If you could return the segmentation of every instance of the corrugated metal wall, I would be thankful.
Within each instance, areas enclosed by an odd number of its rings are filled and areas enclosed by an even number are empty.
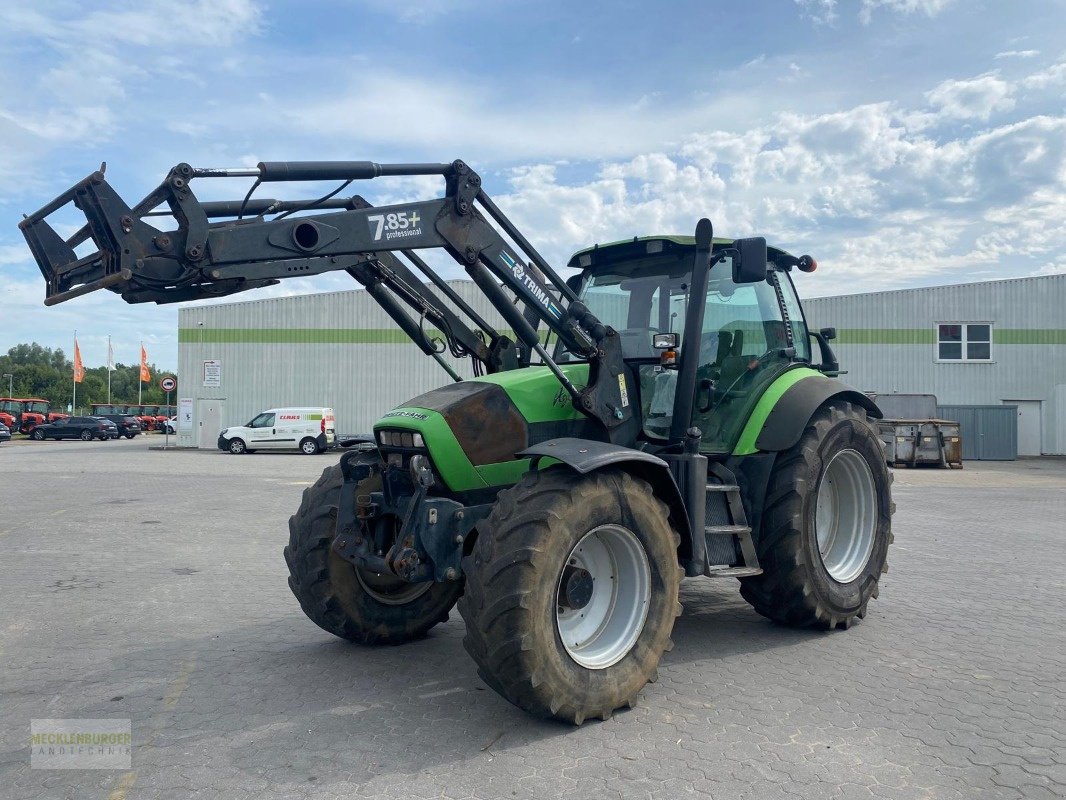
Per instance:
[[[811,327],[836,326],[840,335],[834,346],[848,375],[843,378],[858,389],[882,393],[933,393],[945,405],[999,405],[1005,400],[1041,400],[1044,453],[1066,453],[1066,274],[1042,277],[805,300],[806,316]],[[239,424],[267,406],[331,404],[337,412],[340,431],[365,432],[381,413],[424,391],[448,382],[447,374],[412,345],[364,291],[351,291],[186,308],[179,311],[179,394],[183,397],[225,397],[224,424]],[[940,322],[991,322],[993,326],[993,363],[937,363],[935,325]],[[449,282],[463,298],[496,327],[507,327],[473,284],[463,280]],[[203,360],[222,361],[222,388],[210,389],[202,387]],[[455,365],[461,374],[470,375],[469,360]]]
[[[963,460],[1014,460],[1017,455],[1017,442],[1016,407],[1010,406],[975,406],[939,405],[938,416],[943,419],[960,422],[963,448],[962,453]]]
[[[1034,400],[1042,403],[1042,452],[1066,454],[1066,409],[1061,398],[1066,396],[1066,365],[1066,274],[1038,277],[805,300],[806,317],[811,328],[835,326],[840,337],[833,345],[847,374],[843,379],[860,390],[882,393],[933,393],[943,405],[999,405],[1008,400]],[[993,326],[992,363],[945,363],[936,361],[936,324],[944,322],[990,322]]]
[[[179,311],[179,396],[225,398],[223,425],[242,424],[264,408],[280,406],[323,405],[335,408],[340,433],[366,432],[382,413],[421,393],[451,380],[441,367],[415,347],[363,290],[355,290],[227,304],[184,308]],[[454,281],[451,286],[490,323],[501,329],[507,327],[470,281]],[[202,387],[204,360],[222,361],[222,386],[216,389]],[[446,358],[464,376],[472,375],[469,359],[459,360]],[[193,433],[181,437],[182,444],[192,444]]]

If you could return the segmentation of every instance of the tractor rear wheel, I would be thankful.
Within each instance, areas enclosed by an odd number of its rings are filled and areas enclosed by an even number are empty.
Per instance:
[[[814,415],[797,445],[779,455],[767,489],[760,536],[756,544],[763,575],[741,579],[741,594],[760,614],[783,624],[831,629],[849,627],[856,618],[864,618],[869,600],[877,597],[879,577],[887,571],[887,550],[892,539],[890,518],[895,509],[890,496],[891,475],[885,463],[882,446],[863,409],[843,400],[832,400]]]
[[[340,465],[326,468],[316,483],[305,490],[300,508],[289,520],[290,540],[283,553],[290,572],[288,583],[306,615],[321,628],[341,638],[364,644],[397,644],[421,637],[432,627],[444,621],[464,588],[461,581],[442,583],[427,582],[407,583],[394,576],[375,573],[358,568],[335,553],[332,548],[336,533],[336,516],[343,479]]]
[[[666,505],[655,497],[648,483],[615,469],[581,477],[563,466],[527,474],[518,485],[502,492],[463,565],[468,584],[458,607],[467,625],[464,643],[485,682],[510,702],[534,715],[558,718],[578,725],[590,717],[608,718],[616,708],[632,704],[645,684],[654,680],[661,655],[673,646],[669,636],[681,608],[677,598],[681,572],[678,562],[679,537],[670,524]]]

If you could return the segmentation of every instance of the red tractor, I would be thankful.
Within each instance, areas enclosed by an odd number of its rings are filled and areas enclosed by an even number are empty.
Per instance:
[[[0,420],[13,430],[29,435],[37,425],[62,419],[69,418],[68,414],[52,411],[49,401],[39,398],[0,398]]]

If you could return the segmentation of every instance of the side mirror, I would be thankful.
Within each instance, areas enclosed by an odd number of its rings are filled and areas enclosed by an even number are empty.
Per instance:
[[[679,344],[679,335],[676,333],[657,333],[652,335],[652,348],[658,350],[667,350],[676,349]]]
[[[819,332],[822,337],[827,341],[837,339],[837,331],[835,327],[828,327],[822,328]]]
[[[765,280],[768,267],[766,241],[763,237],[746,238],[734,240],[733,247],[735,251],[733,258],[733,281],[737,284],[747,284],[760,282]]]

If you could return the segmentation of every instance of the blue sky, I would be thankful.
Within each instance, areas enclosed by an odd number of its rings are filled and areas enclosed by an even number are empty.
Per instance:
[[[87,365],[103,364],[110,333],[120,360],[133,361],[141,339],[159,364],[176,366],[176,307],[128,304],[104,291],[46,310],[43,283],[17,229],[17,221],[107,160],[109,180],[131,202],[146,194],[180,160],[199,166],[239,166],[272,159],[467,160],[484,176],[487,189],[555,265],[590,243],[656,232],[690,232],[699,216],[709,216],[723,235],[764,235],[775,244],[819,258],[819,272],[798,278],[801,294],[807,296],[1066,272],[1066,0],[750,0],[743,2],[389,1],[141,0],[137,2],[9,2],[0,7],[0,349],[30,340],[67,349],[76,328]],[[360,186],[372,203],[431,197],[439,188],[431,181],[403,180]],[[326,275],[235,296],[240,299],[352,288],[348,276]],[[203,198],[239,197],[247,184],[218,181],[203,190]],[[313,196],[322,187],[300,184],[291,196]]]

